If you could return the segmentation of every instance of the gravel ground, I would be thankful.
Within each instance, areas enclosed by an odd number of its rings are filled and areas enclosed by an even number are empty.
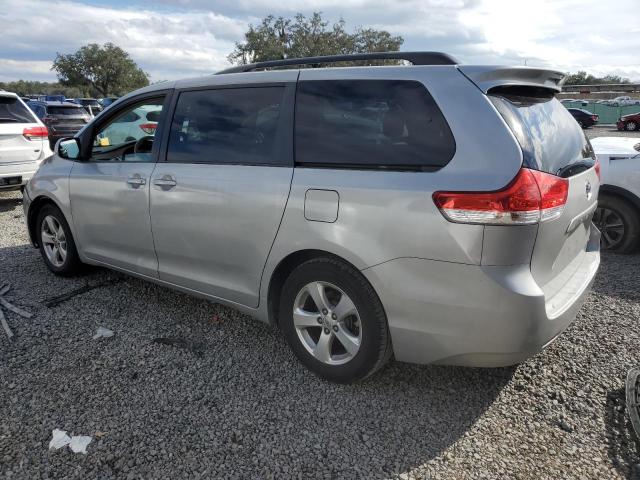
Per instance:
[[[28,246],[19,193],[0,193],[0,282],[9,281],[14,287],[5,297],[36,314],[27,320],[10,313],[6,316],[16,336],[10,342],[0,329],[0,475],[4,478],[384,478],[449,479],[480,478],[591,479],[640,478],[640,451],[625,416],[623,387],[626,371],[640,362],[640,256],[605,255],[593,292],[570,329],[546,350],[518,367],[499,369],[474,369],[392,363],[365,383],[352,386],[331,385],[309,374],[296,360],[277,331],[227,308],[105,270],[94,270],[81,278],[63,279],[48,273],[37,251]],[[72,453],[69,449],[47,450],[53,428],[94,437],[86,455]],[[45,307],[46,300],[86,285],[99,286],[53,307]],[[91,340],[99,325],[114,330],[112,339]],[[174,346],[153,342],[159,336],[182,340]],[[606,129],[588,129],[590,135]]]

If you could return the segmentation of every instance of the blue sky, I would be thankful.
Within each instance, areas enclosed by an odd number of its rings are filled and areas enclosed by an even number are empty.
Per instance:
[[[509,64],[553,67],[565,71],[586,70],[595,74],[619,74],[640,82],[640,0],[617,0],[613,2],[598,0],[263,0],[157,0],[150,2],[134,0],[0,0],[0,81],[20,79],[39,80],[55,80],[55,74],[49,70],[56,52],[70,53],[88,42],[113,42],[125,49],[144,70],[150,73],[152,81],[207,74],[228,66],[226,58],[251,23],[255,24],[268,14],[291,16],[298,12],[306,14],[321,10],[328,20],[335,21],[344,17],[348,27],[369,26],[388,30],[405,38],[404,50],[441,50],[452,54],[465,63]]]

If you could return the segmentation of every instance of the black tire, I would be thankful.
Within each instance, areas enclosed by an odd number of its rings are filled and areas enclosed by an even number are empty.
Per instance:
[[[638,130],[639,126],[639,124],[633,121],[630,121],[625,124],[625,130],[628,131],[633,131]]]
[[[62,212],[55,205],[47,204],[41,208],[37,215],[35,233],[37,237],[40,252],[47,267],[50,271],[57,275],[64,276],[72,276],[81,272],[83,265],[80,260],[70,228]],[[42,237],[42,226],[47,216],[51,216],[55,218],[64,231],[66,243],[66,257],[61,265],[55,265],[48,257],[46,253]]]
[[[285,281],[280,299],[279,324],[290,347],[301,362],[310,370],[322,378],[339,383],[350,383],[365,379],[381,368],[391,358],[392,350],[386,316],[382,304],[372,287],[359,271],[336,258],[322,257],[309,260],[298,266]],[[358,311],[362,332],[362,337],[359,349],[352,359],[341,365],[330,365],[315,358],[305,347],[299,337],[293,319],[294,304],[299,292],[311,282],[326,282],[336,286],[350,298]]]
[[[583,122],[584,121],[579,120],[578,123],[581,128],[584,129],[586,128]]]
[[[602,212],[608,210],[612,212],[621,219],[624,227],[624,231],[622,235],[622,239],[610,248],[603,248],[621,254],[627,254],[632,253],[638,248],[640,241],[640,212],[626,201],[617,197],[604,195],[599,197],[598,204],[598,209],[594,217],[594,221],[604,236],[606,233],[606,229],[603,224]],[[603,247],[605,243],[603,240]]]

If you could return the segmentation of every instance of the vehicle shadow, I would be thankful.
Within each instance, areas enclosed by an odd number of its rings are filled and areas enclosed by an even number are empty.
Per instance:
[[[413,365],[393,362],[368,380],[351,386],[329,383],[310,374],[295,358],[277,328],[252,320],[234,310],[114,272],[97,268],[77,278],[58,278],[46,270],[37,250],[23,246],[0,248],[0,259],[12,287],[12,299],[35,314],[33,320],[17,322],[10,317],[16,336],[10,343],[0,335],[0,347],[23,397],[40,399],[29,404],[11,403],[7,418],[4,428],[10,441],[22,443],[20,432],[31,431],[25,438],[49,436],[53,427],[90,432],[98,430],[112,433],[98,441],[82,467],[98,476],[119,475],[130,460],[149,479],[180,467],[175,458],[189,458],[204,471],[215,472],[220,465],[243,465],[250,478],[315,478],[321,473],[332,478],[384,478],[423,466],[453,444],[475,424],[512,378],[516,368],[484,369]],[[90,340],[99,324],[114,330],[114,337],[105,341]],[[59,474],[70,468],[62,456],[48,457]],[[45,450],[32,452],[27,465],[38,465]],[[56,411],[56,425],[43,425],[39,419]],[[62,412],[46,398],[65,398]],[[28,351],[36,360],[22,363],[22,351]],[[135,458],[149,459],[138,465]]]
[[[640,480],[640,469],[637,464],[640,460],[640,445],[634,431],[626,411],[625,389],[621,388],[607,394],[605,418],[605,426],[609,440],[608,445],[608,455],[615,468],[626,478],[634,480]]]
[[[6,212],[18,209],[21,214],[22,197],[19,193],[13,194],[16,192],[0,192],[0,212]]]

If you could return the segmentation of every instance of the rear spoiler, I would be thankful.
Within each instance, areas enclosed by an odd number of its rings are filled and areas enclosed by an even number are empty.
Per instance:
[[[529,67],[484,66],[474,66],[458,65],[457,67],[460,71],[465,76],[486,94],[491,88],[502,86],[526,86],[547,88],[556,92],[560,92],[565,74],[558,71]]]

